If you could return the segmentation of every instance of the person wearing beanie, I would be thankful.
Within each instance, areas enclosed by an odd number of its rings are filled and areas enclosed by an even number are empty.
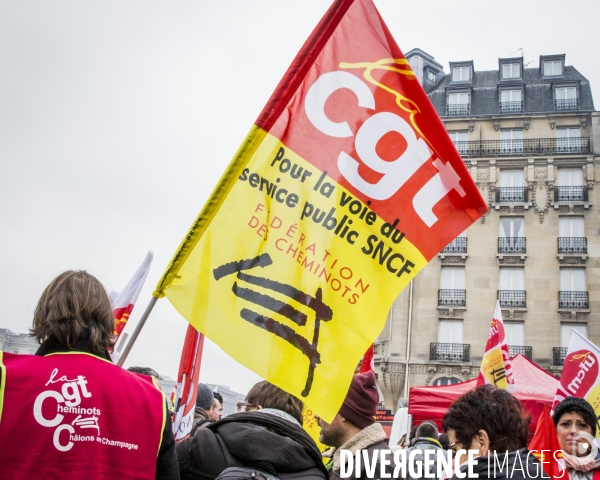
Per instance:
[[[373,371],[354,375],[345,399],[338,413],[330,424],[316,415],[321,430],[319,438],[320,442],[332,448],[324,453],[323,456],[330,459],[327,465],[331,480],[340,480],[340,450],[350,450],[355,455],[357,451],[366,450],[371,460],[374,450],[389,450],[385,433],[381,425],[375,421],[375,416],[379,399],[375,376]],[[353,471],[352,478],[367,479],[367,475],[364,468],[364,462],[360,462],[362,467],[359,474]],[[376,465],[375,478],[382,478],[378,455]],[[391,453],[389,456],[391,464],[389,474],[393,471],[394,466]]]
[[[586,400],[576,397],[567,397],[556,406],[553,417],[559,443],[562,450],[565,463],[570,480],[591,480],[600,478],[600,462],[595,459],[595,455],[590,452],[588,438],[581,433],[595,437],[597,428],[597,419],[593,408]]]
[[[196,403],[193,422],[193,427],[190,435],[193,436],[197,433],[197,431],[210,423],[214,421],[208,416],[208,410],[212,408],[214,397],[212,390],[205,384],[200,383],[198,387],[198,391],[196,399]]]

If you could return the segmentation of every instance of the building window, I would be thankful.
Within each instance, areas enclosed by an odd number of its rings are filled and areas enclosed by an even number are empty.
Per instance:
[[[498,254],[517,253],[523,254],[526,253],[526,239],[524,233],[524,219],[516,217],[504,217],[500,219],[500,228],[498,246]]]
[[[555,89],[555,110],[573,110],[578,108],[577,89],[574,87],[560,87]]]
[[[584,217],[559,217],[559,227],[558,250],[558,254],[587,254],[587,239],[584,232]]]
[[[454,132],[448,132],[449,135],[457,150],[460,155],[468,155],[468,132],[464,131],[456,131]]]
[[[438,343],[457,344],[462,344],[463,340],[463,324],[462,320],[439,320],[438,337]]]
[[[500,171],[500,186],[496,190],[496,202],[515,202],[524,203],[528,201],[528,191],[526,187],[524,187],[524,174],[523,170],[512,170],[504,169]]]
[[[436,79],[436,75],[433,71],[429,70],[427,73],[427,76],[428,80],[435,83]]]
[[[567,349],[569,346],[573,329],[579,333],[587,339],[587,325],[583,324],[575,324],[569,323],[567,324],[561,324],[561,347]]]
[[[524,268],[500,268],[499,277],[499,282],[498,299],[502,307],[526,308],[526,293],[524,287]]]
[[[455,377],[442,377],[437,379],[433,382],[433,386],[437,386],[452,385],[456,384],[461,383],[461,380]]]
[[[455,82],[465,82],[470,80],[470,67],[466,66],[461,66],[463,67],[453,67],[452,72],[452,81]]]
[[[511,63],[509,64],[503,64],[502,69],[502,78],[504,79],[515,78],[520,78],[520,64],[518,63]]]
[[[514,346],[524,346],[524,322],[504,322],[504,326],[506,338],[507,345]]]
[[[501,113],[522,112],[523,103],[522,100],[522,94],[521,90],[501,90],[501,98],[500,107]]]
[[[557,183],[554,198],[555,202],[579,202],[588,200],[588,192],[587,187],[583,185],[583,177],[581,168],[558,168]]]
[[[559,308],[572,309],[589,309],[588,293],[586,290],[586,273],[584,268],[560,268],[560,275]]]
[[[469,114],[469,92],[464,92],[462,93],[450,93],[448,96],[448,115],[464,115]]]
[[[438,298],[438,306],[466,306],[465,273],[464,267],[442,267],[441,272],[441,277],[440,288]]]
[[[446,246],[440,253],[467,253],[467,244],[466,231],[464,231]]]
[[[500,154],[523,154],[523,130],[502,130],[500,137]]]
[[[555,76],[562,75],[562,62],[559,60],[550,60],[548,61],[544,61],[543,68],[543,72],[544,76]]]
[[[580,134],[580,129],[577,127],[567,127],[565,128],[556,128],[556,132],[557,136],[556,140],[557,144],[557,152],[580,152],[582,149],[582,140]]]

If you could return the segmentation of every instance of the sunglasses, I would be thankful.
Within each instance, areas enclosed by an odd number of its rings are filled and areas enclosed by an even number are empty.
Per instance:
[[[246,412],[253,408],[257,408],[257,405],[245,402],[239,402],[235,405],[237,406],[237,411],[240,412],[246,411]]]

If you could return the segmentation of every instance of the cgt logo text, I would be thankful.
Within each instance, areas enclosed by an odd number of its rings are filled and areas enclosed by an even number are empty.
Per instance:
[[[101,411],[97,407],[87,408],[81,407],[82,398],[92,398],[92,393],[88,390],[86,377],[79,374],[76,378],[70,379],[65,376],[59,376],[56,367],[52,372],[48,381],[45,386],[60,383],[60,392],[55,390],[45,390],[36,397],[33,408],[33,414],[36,421],[44,427],[56,427],[53,436],[53,443],[56,449],[63,452],[70,450],[73,446],[73,441],[94,441],[94,436],[76,435],[75,427],[82,429],[96,429],[98,436],[100,432],[98,421]],[[65,414],[75,417],[68,423],[62,423],[65,419]],[[61,441],[61,432],[67,432],[68,441]],[[56,412],[54,416],[47,415],[52,409]]]

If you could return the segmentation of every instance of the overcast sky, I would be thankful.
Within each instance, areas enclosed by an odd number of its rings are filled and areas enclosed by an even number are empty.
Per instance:
[[[99,278],[109,291],[122,289],[150,249],[155,252],[154,264],[128,327],[129,332],[140,317],[161,274],[202,205],[305,39],[330,5],[330,0],[221,0],[169,1],[0,0],[0,327],[21,333],[28,332],[37,300],[47,284],[65,269],[85,269]],[[600,1],[507,1],[496,3],[481,0],[427,1],[374,0],[377,7],[403,52],[418,47],[432,54],[448,73],[448,61],[474,60],[476,70],[498,69],[498,58],[524,54],[525,63],[537,68],[540,55],[566,53],[566,64],[575,66],[591,83],[596,102],[600,102],[600,65],[595,38],[600,10]],[[160,299],[125,365],[151,366],[164,375],[176,377],[186,323],[165,299]],[[227,385],[244,394],[259,378],[232,360],[210,341],[206,343],[200,380]]]

